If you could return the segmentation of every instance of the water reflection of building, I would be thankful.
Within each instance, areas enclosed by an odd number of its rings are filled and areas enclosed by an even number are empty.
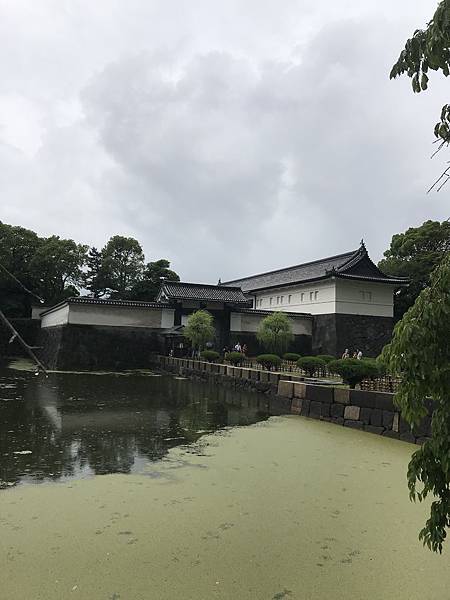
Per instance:
[[[141,468],[143,464],[163,458],[173,446],[195,442],[205,432],[229,425],[243,425],[255,422],[267,416],[267,397],[223,388],[217,390],[210,386],[169,378],[100,376],[56,374],[46,380],[31,377],[17,402],[2,402],[0,408],[0,483],[31,479],[56,479],[84,474],[127,473]]]

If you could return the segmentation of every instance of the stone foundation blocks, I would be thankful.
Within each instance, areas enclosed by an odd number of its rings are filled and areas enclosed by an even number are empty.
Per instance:
[[[364,425],[362,421],[354,420],[344,420],[344,426],[360,430],[362,430]]]
[[[369,425],[370,424],[370,420],[371,414],[373,409],[364,407],[362,407],[360,411],[360,419],[365,425]]]
[[[400,418],[399,413],[395,413],[393,418],[392,429],[393,431],[398,432],[399,432],[399,424]],[[408,430],[410,430],[409,426],[408,425]],[[403,419],[400,420],[403,421]]]
[[[345,388],[334,388],[334,402],[345,405],[350,403],[350,390]]]
[[[293,382],[293,391],[294,397],[301,398],[306,398],[306,384],[305,384],[301,382]]]
[[[291,408],[291,413],[300,415],[302,410],[302,399],[296,398],[295,397],[292,399]]]
[[[330,406],[330,414],[332,418],[339,418],[343,417],[344,413],[344,406],[341,404],[337,404],[335,403]]]
[[[394,412],[393,398],[393,394],[384,392],[360,390],[350,390],[350,402],[361,407],[370,408],[376,408],[382,410],[388,410]]]
[[[373,426],[378,427],[382,427],[382,410],[378,409],[372,409],[370,417],[370,425]]]
[[[383,410],[382,423],[384,427],[390,430],[392,430],[393,421],[394,417],[394,412],[388,411]]]
[[[325,420],[330,420],[330,411],[331,405],[328,403],[321,403],[321,418]]]
[[[270,383],[278,385],[279,381],[280,381],[281,375],[278,373],[269,372],[269,379]]]
[[[389,429],[386,429],[382,434],[383,436],[395,439],[397,439],[399,438],[399,434]]]
[[[320,402],[329,403],[333,402],[333,387],[329,386],[310,385],[306,385],[306,392],[305,397],[310,400]]]
[[[281,380],[280,380],[278,384],[278,396],[284,396],[282,397],[292,398],[294,393],[294,385],[291,381]]]
[[[303,399],[302,401],[301,414],[303,416],[309,416],[310,406],[310,401],[306,399]]]
[[[322,407],[320,402],[314,401],[310,401],[310,405],[309,416],[313,418],[318,418],[321,416],[322,412]]]
[[[385,429],[381,426],[366,425],[364,428],[364,430],[370,433],[381,435]]]
[[[344,419],[347,420],[358,421],[360,417],[360,407],[358,406],[346,406],[344,412]]]

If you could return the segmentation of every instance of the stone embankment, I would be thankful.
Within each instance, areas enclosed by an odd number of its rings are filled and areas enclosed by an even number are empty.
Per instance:
[[[196,360],[157,356],[157,364],[164,370],[178,373],[182,375],[233,387],[266,393],[279,398],[288,412],[311,418],[322,420],[384,436],[414,443],[421,444],[429,437],[431,428],[431,417],[425,417],[421,423],[412,430],[393,403],[394,394],[386,392],[356,390],[340,387],[307,382],[300,376],[205,362]]]

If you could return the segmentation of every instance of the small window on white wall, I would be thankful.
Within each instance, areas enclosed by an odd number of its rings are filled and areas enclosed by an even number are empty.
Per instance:
[[[288,295],[288,303],[290,304],[292,299],[292,295]]]
[[[304,300],[305,294],[303,293],[301,293],[300,301],[303,302],[304,302]]]
[[[310,292],[310,302],[312,302],[314,298],[314,292]]]
[[[372,301],[372,292],[368,291],[360,291],[360,296],[363,301],[368,302]]]
[[[270,297],[270,306],[272,306],[273,302],[273,297]]]
[[[315,291],[314,294],[314,300],[317,301],[318,297],[318,291]]]
[[[284,296],[281,296],[281,297],[280,301],[282,305],[284,302]]]

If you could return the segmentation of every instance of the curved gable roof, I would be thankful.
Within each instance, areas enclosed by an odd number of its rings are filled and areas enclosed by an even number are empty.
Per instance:
[[[363,243],[358,249],[341,254],[293,266],[252,276],[225,282],[225,285],[240,286],[245,293],[264,289],[280,287],[324,279],[328,277],[338,277],[377,281],[401,285],[407,284],[409,280],[401,278],[391,278],[381,272],[371,260]]]
[[[249,305],[249,300],[244,294],[240,287],[233,287],[221,285],[201,284],[194,283],[166,281],[162,283],[157,299],[167,298],[169,300],[194,300],[216,302],[226,302],[236,304]]]

